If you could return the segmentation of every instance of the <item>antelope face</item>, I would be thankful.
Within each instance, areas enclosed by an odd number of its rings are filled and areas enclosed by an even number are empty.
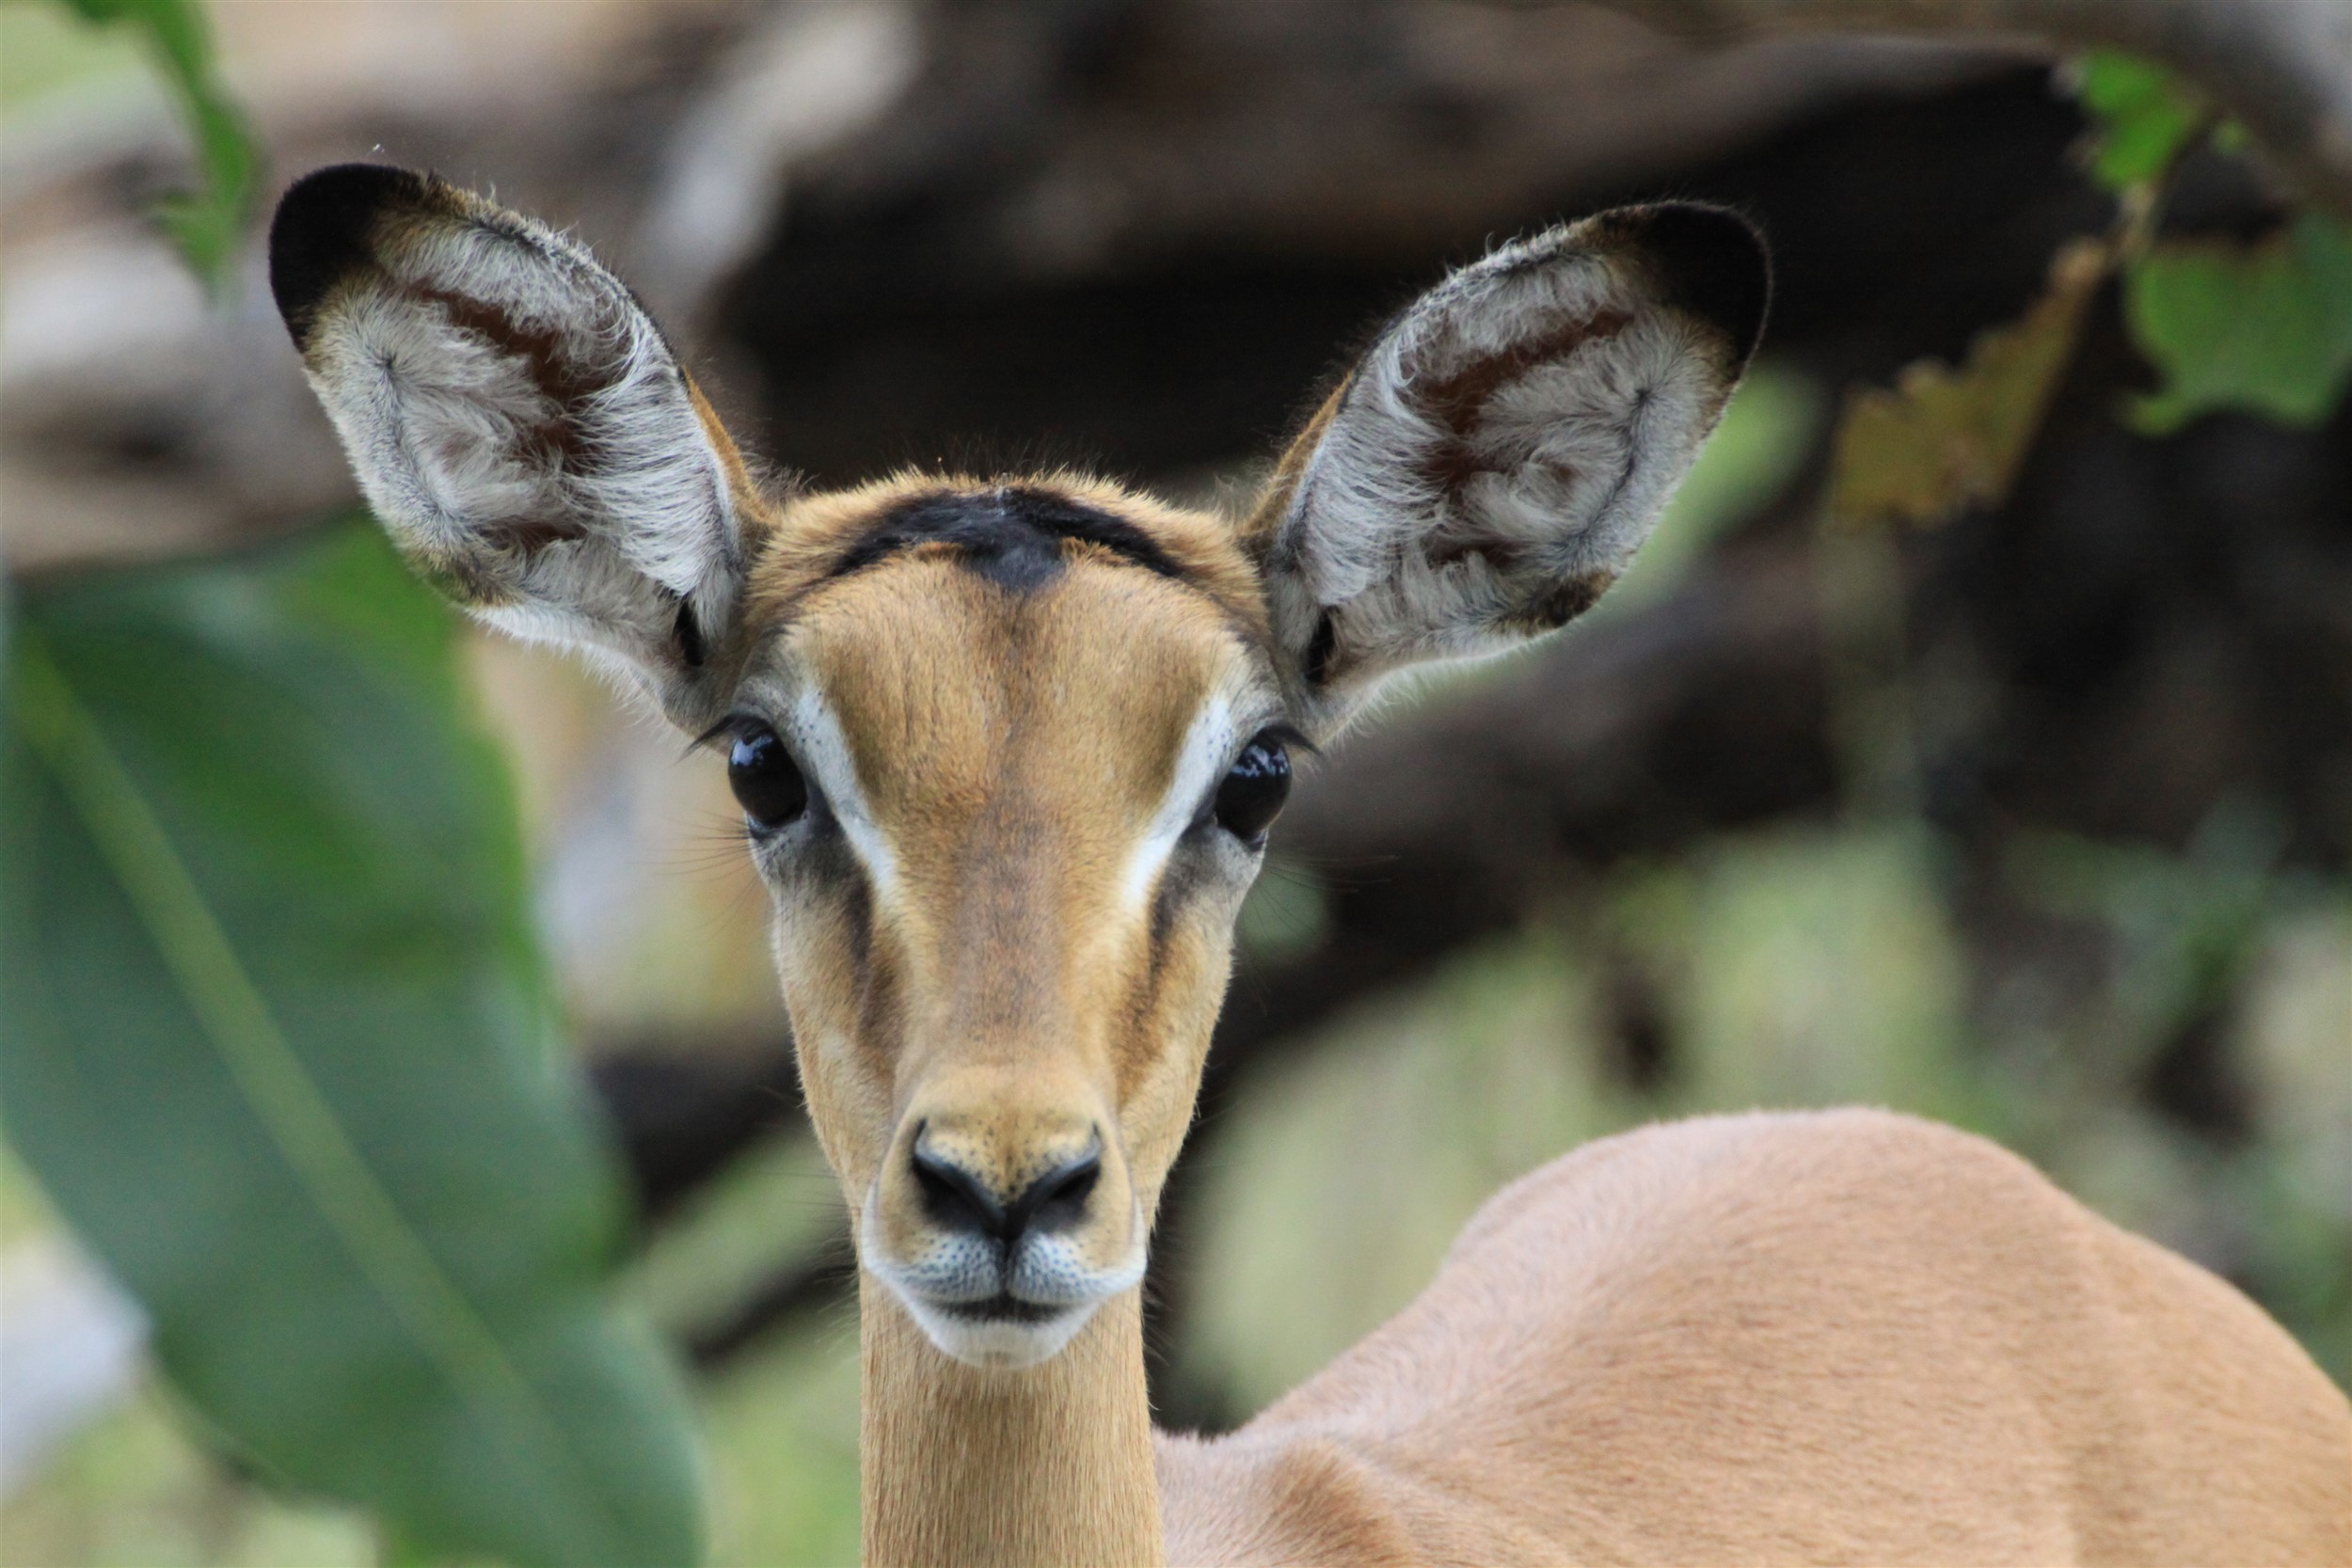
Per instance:
[[[899,483],[812,502],[780,520],[803,546],[762,564],[749,611],[768,627],[719,730],[760,868],[776,895],[775,945],[813,1117],[852,1204],[861,1258],[942,1348],[970,1362],[1025,1366],[1058,1350],[1101,1303],[1141,1278],[1149,1218],[1184,1132],[1225,976],[1232,924],[1288,784],[1289,719],[1254,575],[1221,522],[1167,511],[1102,484]]]
[[[1623,209],[1511,245],[1455,274],[1397,317],[1294,442],[1255,510],[1238,518],[1170,510],[1115,486],[1058,475],[1000,482],[912,477],[834,495],[766,494],[629,293],[572,242],[467,193],[399,169],[353,165],[310,175],[283,198],[272,233],[273,290],[373,509],[402,547],[485,621],[590,654],[727,758],[754,856],[775,898],[775,946],[813,1120],[848,1200],[864,1266],[946,1354],[978,1365],[1026,1366],[1056,1354],[1103,1303],[1140,1280],[1152,1212],[1189,1119],[1242,897],[1258,867],[1295,748],[1333,735],[1390,673],[1425,659],[1484,655],[1547,633],[1585,609],[1623,568],[1723,409],[1758,332],[1769,285],[1760,241],[1741,219],[1690,205]]]

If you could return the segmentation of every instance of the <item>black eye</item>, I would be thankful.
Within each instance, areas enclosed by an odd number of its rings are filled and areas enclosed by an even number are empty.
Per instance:
[[[734,741],[729,759],[729,781],[736,798],[752,822],[762,830],[777,830],[801,815],[807,805],[807,787],[803,776],[773,732],[762,727],[742,732]]]
[[[1216,819],[1231,832],[1255,848],[1286,801],[1292,776],[1290,758],[1281,738],[1269,732],[1256,736],[1243,751],[1216,791],[1215,809]]]

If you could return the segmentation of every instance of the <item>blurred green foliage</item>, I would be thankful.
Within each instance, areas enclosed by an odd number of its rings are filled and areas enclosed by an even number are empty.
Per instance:
[[[785,1564],[853,1564],[859,1560],[858,1381],[857,1329],[853,1315],[847,1313],[814,1331],[778,1339],[707,1391],[704,1412],[714,1457],[711,1560],[716,1568],[776,1568]]]
[[[526,907],[512,802],[495,755],[470,725],[453,652],[453,616],[413,578],[376,529],[358,520],[260,556],[94,574],[24,594],[8,647],[8,729],[0,740],[0,983],[10,1025],[0,1041],[8,1135],[57,1206],[151,1315],[158,1359],[217,1439],[266,1477],[376,1508],[395,1535],[437,1553],[486,1552],[519,1563],[690,1562],[697,1553],[699,1494],[687,1420],[649,1343],[607,1307],[600,1284],[617,1243],[618,1195],[560,1058]]]
[[[2331,213],[2302,210],[2280,231],[2255,242],[2156,237],[2164,196],[2179,162],[2210,137],[2229,156],[2252,152],[2243,135],[2221,135],[2212,105],[2197,88],[2154,64],[2117,52],[2096,52],[2077,63],[2074,88],[2094,129],[2084,154],[2090,177],[2120,198],[2114,230],[2104,242],[2076,241],[2058,253],[2045,292],[2020,318],[1982,332],[1958,368],[1925,359],[1904,369],[1894,387],[1861,388],[1849,395],[1837,435],[1827,515],[1844,525],[1891,521],[1931,524],[2001,503],[2040,431],[2048,401],[2074,357],[2087,307],[2112,273],[2122,276],[2125,322],[2137,345],[2163,376],[2159,390],[2127,404],[2123,419],[2142,435],[2169,435],[2205,413],[2237,409],[2306,428],[2325,421],[2352,383],[2352,225]]]
[[[224,286],[253,214],[262,167],[261,149],[243,114],[220,82],[209,22],[198,0],[58,0],[90,24],[122,27],[137,36],[172,91],[183,120],[190,133],[200,183],[197,189],[168,197],[159,206],[157,217],[192,269],[216,291]]]
[[[2236,407],[2288,424],[2314,427],[2326,420],[2352,384],[2352,224],[2329,214],[2307,211],[2285,229],[2253,244],[2181,240],[2162,242],[2126,276],[2126,316],[2137,342],[2165,374],[2163,388],[2130,404],[2131,423],[2145,434],[2169,434],[2207,410]]]
[[[2075,73],[2076,96],[2099,127],[2089,151],[2088,167],[2100,185],[2118,193],[2160,181],[2192,142],[2213,125],[2213,112],[2202,93],[2154,63],[2117,51],[2092,51],[2078,61]]]
[[[377,1534],[364,1514],[315,1501],[297,1501],[264,1492],[190,1437],[190,1418],[158,1386],[150,1386],[133,1402],[70,1442],[45,1465],[39,1481],[0,1509],[0,1559],[14,1568],[52,1568],[100,1564],[128,1568],[193,1568],[233,1563],[239,1568],[373,1568],[378,1559]]]
[[[629,1268],[624,1283],[628,1297],[660,1332],[682,1340],[700,1327],[710,1311],[747,1299],[769,1276],[818,1257],[835,1242],[843,1214],[839,1189],[814,1139],[781,1139],[758,1148],[740,1158],[723,1180],[692,1195],[675,1214],[669,1214]]]
[[[2126,320],[2136,341],[2164,376],[2160,391],[2131,404],[2126,418],[2143,434],[2169,434],[2207,411],[2239,408],[2288,424],[2313,426],[2325,420],[2352,383],[2352,222],[2316,209],[2300,212],[2283,230],[2253,243],[2199,239],[2156,239],[2130,244],[2124,265]],[[2218,121],[2210,102],[2194,86],[2147,61],[2112,51],[2086,56],[2077,72],[2077,96],[2097,127],[2088,156],[2093,179],[2124,198],[2126,215],[2157,209],[2176,164],[2210,135],[2223,152],[2248,156],[2251,143]]]

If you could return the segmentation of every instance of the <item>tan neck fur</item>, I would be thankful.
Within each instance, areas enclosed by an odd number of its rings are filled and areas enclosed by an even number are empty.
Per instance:
[[[1059,1563],[1163,1565],[1166,1560],[1145,1378],[1138,1291],[1130,1291],[1107,1303],[1059,1355],[1036,1368],[1013,1373],[970,1368],[938,1352],[880,1282],[861,1275],[863,1559],[869,1568],[999,1564],[1010,1568]]]

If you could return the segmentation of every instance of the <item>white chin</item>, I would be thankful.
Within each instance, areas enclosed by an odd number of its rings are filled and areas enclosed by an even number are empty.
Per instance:
[[[1100,1302],[1077,1304],[1043,1322],[987,1320],[961,1316],[899,1291],[900,1298],[928,1338],[946,1354],[977,1369],[1018,1370],[1039,1365],[1060,1352],[1093,1315]]]

